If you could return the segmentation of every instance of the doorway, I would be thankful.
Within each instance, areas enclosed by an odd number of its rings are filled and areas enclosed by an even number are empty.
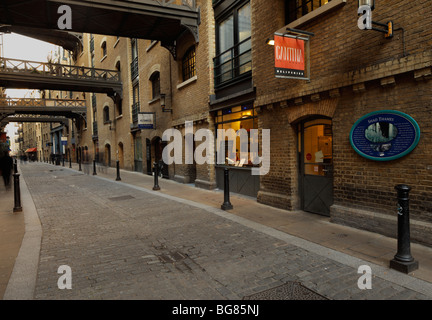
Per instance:
[[[106,144],[105,146],[104,155],[104,165],[109,166],[107,167],[111,166],[111,148],[110,144]]]
[[[167,142],[162,140],[161,138],[157,136],[157,137],[153,138],[151,142],[152,148],[151,153],[152,163],[156,162],[158,163],[162,161],[162,157],[163,149],[167,146]],[[164,162],[162,168],[162,177],[168,179],[169,177],[168,164],[167,166]]]
[[[330,207],[333,203],[333,161],[332,138],[332,123],[331,119],[325,118],[312,118],[298,124],[298,140],[299,174],[299,187],[302,210],[326,216],[330,216]]]
[[[138,172],[142,172],[143,170],[142,162],[143,162],[142,144],[142,140],[140,136],[136,136],[134,139],[134,171]]]

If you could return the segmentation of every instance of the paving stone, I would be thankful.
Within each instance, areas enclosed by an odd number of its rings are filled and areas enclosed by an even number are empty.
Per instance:
[[[380,279],[373,279],[373,289],[360,291],[357,286],[358,275],[356,269],[304,249],[187,203],[165,198],[114,182],[110,182],[87,175],[77,175],[73,170],[49,171],[53,166],[45,164],[23,166],[22,172],[35,203],[42,225],[43,233],[35,295],[35,299],[239,299],[279,287],[295,281],[301,284],[304,288],[328,299],[372,299],[376,298],[409,299],[419,299],[430,298],[415,291]],[[57,286],[58,275],[57,270],[62,263],[72,267],[72,290],[60,290]]]

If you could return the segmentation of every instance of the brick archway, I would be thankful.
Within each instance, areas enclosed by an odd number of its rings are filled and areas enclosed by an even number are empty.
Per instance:
[[[323,116],[330,118],[333,118],[335,112],[337,107],[338,102],[339,98],[333,98],[331,99],[321,100],[317,102],[311,102],[299,105],[291,109],[288,115],[288,120],[291,125],[305,118],[316,115]]]

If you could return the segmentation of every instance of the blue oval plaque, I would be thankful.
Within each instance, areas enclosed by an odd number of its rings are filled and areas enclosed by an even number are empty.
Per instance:
[[[388,161],[397,159],[406,155],[412,151],[417,145],[420,138],[420,128],[415,120],[408,115],[398,111],[388,110],[382,110],[367,114],[358,120],[353,126],[350,133],[350,142],[355,151],[360,155],[368,159],[379,161]]]

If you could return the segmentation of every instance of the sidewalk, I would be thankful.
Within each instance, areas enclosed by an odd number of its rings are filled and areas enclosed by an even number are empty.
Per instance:
[[[2,182],[0,186],[0,298],[2,300],[12,272],[16,258],[20,249],[25,230],[24,217],[23,212],[13,213],[14,203],[14,190],[13,189],[6,190]]]
[[[356,257],[382,267],[379,276],[398,278],[403,282],[414,282],[418,279],[432,283],[432,249],[418,244],[411,244],[412,255],[419,262],[420,268],[408,276],[388,268],[390,262],[397,250],[397,240],[372,233],[330,223],[328,218],[299,211],[290,212],[257,203],[255,199],[239,195],[231,194],[231,202],[234,208],[222,213],[234,218],[245,219],[262,226],[263,230],[274,230],[291,238],[295,244],[300,243],[315,250],[319,247],[329,248],[328,252],[329,258],[341,257],[336,254],[332,255],[331,251],[344,253],[351,257],[354,262]],[[23,212],[16,214],[12,213],[13,205],[13,191],[7,192],[0,189],[0,227],[2,231],[0,238],[1,242],[0,269],[0,297],[2,297],[7,281],[11,274],[14,260],[18,255],[24,232],[24,214],[26,209],[23,205]],[[153,192],[160,193],[166,197],[174,197],[208,206],[218,210],[223,202],[223,191],[198,189],[192,185],[184,185],[171,180],[159,179],[159,185],[162,190]],[[121,170],[120,175],[121,179],[118,183],[134,186],[148,190],[152,190],[154,182],[153,177],[145,174]],[[98,168],[96,177],[116,181],[116,168]],[[65,163],[65,167],[51,165],[57,170],[75,170],[78,174],[78,164],[73,164],[69,169],[69,163]],[[94,168],[82,166],[82,173],[92,175]],[[22,192],[28,192],[25,187]],[[22,198],[29,196],[22,194]]]

